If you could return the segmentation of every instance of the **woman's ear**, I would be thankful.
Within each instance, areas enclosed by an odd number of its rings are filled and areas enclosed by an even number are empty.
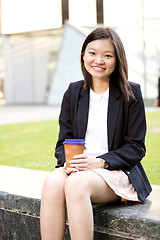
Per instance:
[[[84,62],[84,53],[81,53],[81,56]]]

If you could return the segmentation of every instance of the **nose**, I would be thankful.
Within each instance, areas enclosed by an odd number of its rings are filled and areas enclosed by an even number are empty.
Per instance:
[[[95,63],[98,64],[104,64],[104,61],[102,57],[100,56],[96,56],[95,59]]]

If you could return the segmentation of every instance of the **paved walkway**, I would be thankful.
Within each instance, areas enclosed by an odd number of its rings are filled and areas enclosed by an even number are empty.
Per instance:
[[[45,105],[0,105],[0,125],[6,124],[17,123],[33,122],[37,121],[41,121],[58,119],[60,111],[60,107],[49,106]],[[160,111],[160,108],[152,107],[150,107],[145,109],[149,112],[154,111]]]
[[[60,108],[58,107],[49,106],[45,105],[14,105],[16,106],[8,105],[0,105],[0,125],[6,124],[17,123],[33,122],[37,121],[41,121],[58,119],[59,114],[60,112]]]

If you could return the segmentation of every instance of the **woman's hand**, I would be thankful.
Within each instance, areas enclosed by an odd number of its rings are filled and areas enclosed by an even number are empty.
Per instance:
[[[95,156],[83,154],[79,154],[81,155],[77,155],[73,157],[74,159],[69,161],[71,168],[71,169],[75,169],[80,171],[91,170],[98,168],[103,168],[103,160],[100,158],[96,158]]]
[[[65,173],[69,175],[69,174],[74,173],[80,171],[76,168],[68,168],[67,169],[66,164],[65,162],[63,169],[65,172]]]

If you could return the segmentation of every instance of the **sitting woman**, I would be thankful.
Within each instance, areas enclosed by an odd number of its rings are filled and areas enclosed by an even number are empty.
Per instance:
[[[81,66],[84,77],[84,80],[71,83],[65,93],[63,98],[59,120],[60,129],[58,142],[56,146],[55,155],[58,160],[56,168],[46,179],[43,187],[40,219],[42,240],[60,240],[64,239],[66,215],[67,211],[70,235],[72,240],[93,240],[94,236],[94,227],[92,203],[108,203],[122,201],[144,201],[151,191],[151,187],[142,166],[140,162],[145,154],[145,142],[146,125],[144,105],[139,84],[128,82],[128,70],[126,57],[123,45],[120,38],[115,31],[109,28],[97,28],[88,35],[83,44],[81,54]],[[84,139],[86,144],[83,153],[75,156],[70,161],[71,168],[66,168],[65,159],[65,155],[63,143],[67,139]]]

